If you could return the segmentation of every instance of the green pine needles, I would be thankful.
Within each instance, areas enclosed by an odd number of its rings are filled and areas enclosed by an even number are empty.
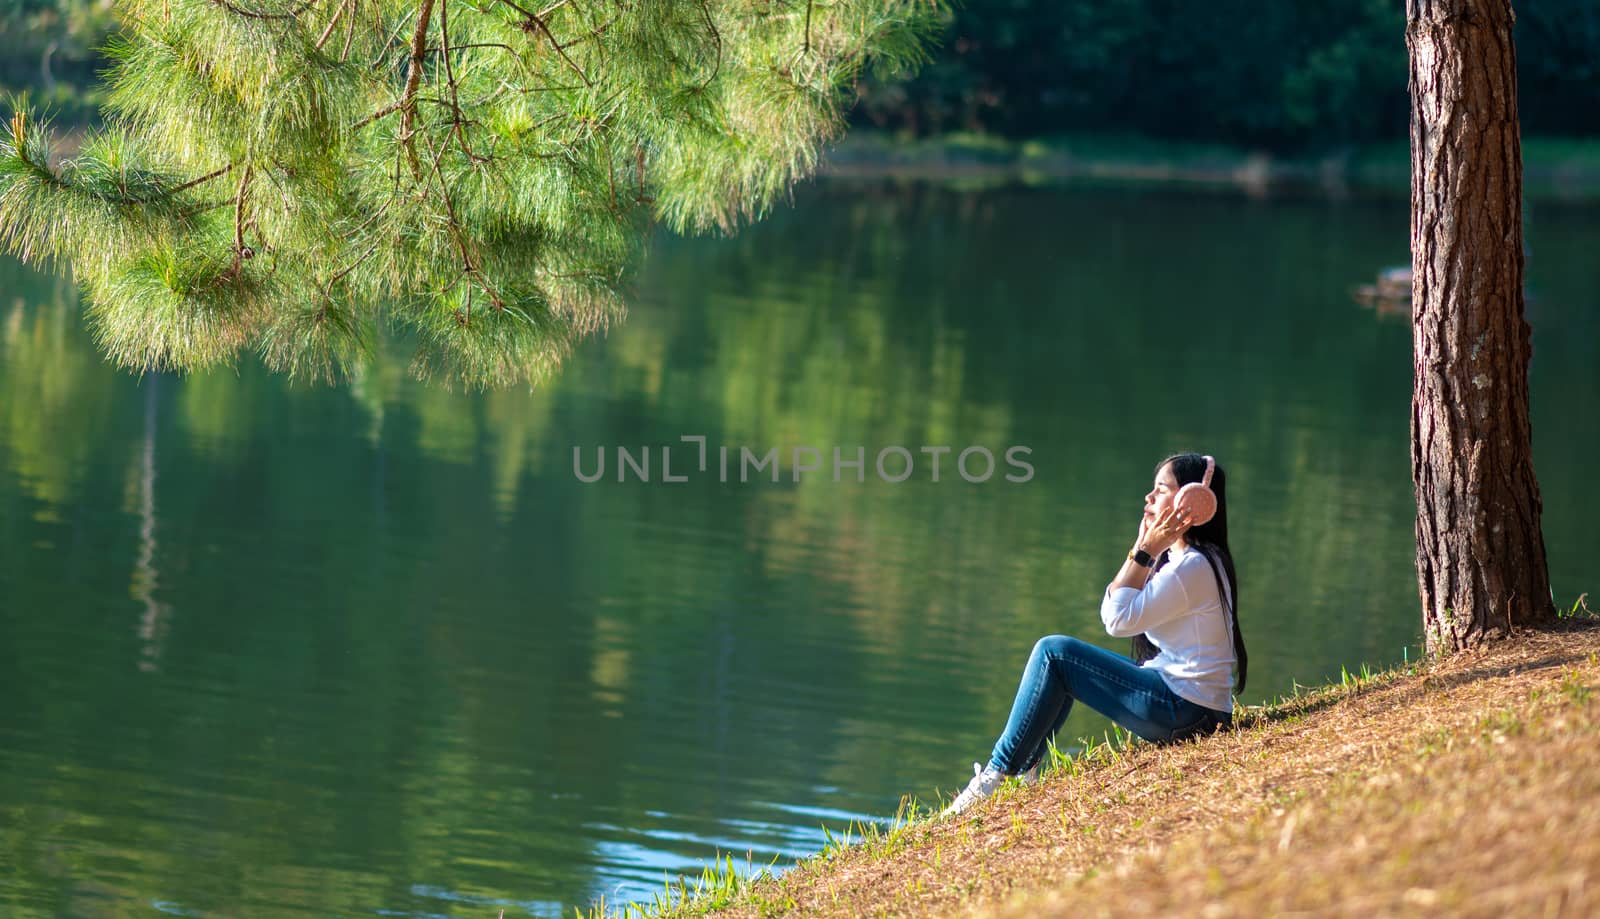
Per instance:
[[[821,145],[839,132],[855,81],[868,63],[891,70],[918,64],[941,5],[925,0],[470,0],[117,0],[126,31],[114,42],[106,125],[64,162],[53,156],[49,131],[19,106],[0,145],[0,245],[22,258],[68,265],[87,294],[89,324],[106,355],[128,368],[193,370],[231,362],[246,349],[291,377],[332,381],[359,373],[380,335],[398,334],[417,345],[412,370],[421,377],[473,388],[539,382],[555,370],[577,341],[623,316],[621,289],[652,219],[685,232],[726,231],[758,217],[816,168]]]

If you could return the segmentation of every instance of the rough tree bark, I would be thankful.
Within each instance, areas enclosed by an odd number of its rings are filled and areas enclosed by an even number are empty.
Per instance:
[[[1510,0],[1407,0],[1410,70],[1414,371],[1412,462],[1417,508],[1417,565],[1425,638],[1429,653],[1447,653],[1507,635],[1515,627],[1548,621],[1554,614],[1540,522],[1541,500],[1532,461],[1528,387],[1531,330],[1524,318],[1521,162]]]

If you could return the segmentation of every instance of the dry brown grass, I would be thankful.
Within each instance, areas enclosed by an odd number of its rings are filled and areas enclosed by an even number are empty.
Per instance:
[[[1053,774],[1039,787],[1006,792],[959,820],[918,825],[872,845],[857,846],[748,886],[720,916],[845,916],[974,914],[1014,917],[1048,914],[1237,914],[1600,915],[1600,625],[1579,622],[1448,659],[1327,689],[1250,713],[1238,731],[1178,747],[1136,746],[1122,754]]]

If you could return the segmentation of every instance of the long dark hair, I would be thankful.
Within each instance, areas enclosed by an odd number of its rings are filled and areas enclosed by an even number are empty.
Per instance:
[[[1219,598],[1229,616],[1238,674],[1235,693],[1243,693],[1246,684],[1248,659],[1238,617],[1238,597],[1237,576],[1229,545],[1226,489],[1227,479],[1223,466],[1219,463],[1215,466],[1210,486],[1217,499],[1217,513],[1205,524],[1192,527],[1184,534],[1184,540],[1207,558],[1217,582]],[[1206,463],[1204,456],[1196,453],[1180,453],[1168,457],[1156,465],[1156,474],[1170,462],[1174,478],[1180,487],[1186,484],[1201,482],[1204,478]],[[1133,638],[1133,657],[1140,663],[1155,656],[1160,651],[1144,633]],[[1166,563],[1168,555],[1165,551],[1155,565],[1156,570]],[[1227,580],[1227,591],[1223,585],[1223,575]]]

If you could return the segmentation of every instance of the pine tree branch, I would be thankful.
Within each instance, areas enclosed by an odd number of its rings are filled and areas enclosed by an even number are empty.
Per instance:
[[[470,49],[491,48],[502,50],[511,55],[511,59],[521,73],[531,80],[536,78],[536,74],[523,58],[521,50],[503,42],[484,41],[486,42],[454,43],[449,45],[449,51],[452,53]],[[469,107],[476,107],[494,98],[499,89],[476,101],[469,103]],[[582,87],[560,87],[566,89],[574,89]],[[507,85],[502,79],[501,86]]]
[[[376,236],[363,254],[350,264],[335,272],[322,286],[325,295],[331,298],[333,286],[370,258],[385,241],[381,234]],[[351,230],[339,234],[341,242],[347,242],[357,238],[383,216],[396,199],[392,195],[358,226]]]
[[[341,53],[340,59],[341,63],[348,62],[353,41],[356,33],[357,21],[357,14],[353,11],[348,23],[345,40]],[[359,2],[359,0],[350,0],[353,4]]]
[[[532,95],[545,92],[577,91],[585,88],[577,85],[553,84],[529,87],[516,87],[502,82],[501,87],[506,89],[518,95]],[[492,95],[480,101],[480,103],[489,101]],[[559,114],[564,116],[570,113],[563,112]]]
[[[175,194],[180,193],[189,189],[227,174],[235,167],[230,163],[229,165],[217,170],[184,183],[172,189],[170,193]]]
[[[531,19],[535,18],[535,14],[514,2],[514,0],[497,0],[505,5],[509,6],[522,15],[526,19]]]
[[[162,0],[128,0],[144,11],[116,55],[109,113],[127,120],[91,136],[74,162],[57,167],[37,123],[21,124],[14,155],[0,120],[0,248],[64,260],[90,282],[115,323],[102,348],[123,363],[200,368],[257,346],[275,371],[320,373],[360,367],[359,323],[387,321],[421,336],[416,373],[474,387],[543,378],[575,339],[622,313],[625,266],[636,257],[646,208],[677,230],[707,230],[759,215],[811,167],[866,51],[910,59],[933,21],[928,0],[783,1],[701,0],[174,0],[166,28]],[[776,62],[801,75],[794,89],[766,72]],[[795,65],[794,27],[802,26],[803,63]]]
[[[462,261],[463,271],[470,276],[489,297],[496,309],[503,309],[504,305],[499,296],[495,294],[470,253],[467,243],[465,231],[462,226],[450,195],[447,183],[440,167],[440,156],[433,146],[431,138],[424,134],[424,140],[428,145],[432,163],[432,169],[440,184],[441,197],[445,205],[449,229]],[[470,319],[470,304],[468,316]]]
[[[370,124],[401,109],[402,105],[401,100],[384,106],[355,123],[352,127],[352,132],[358,131]]]
[[[448,0],[440,0],[440,19],[442,54],[450,97],[450,102],[453,118],[451,129],[463,152],[474,165],[488,160],[475,154],[470,147],[466,135],[466,121],[463,117],[459,99],[459,89],[451,60],[451,48],[448,29]]]
[[[179,215],[180,219],[187,219],[202,213],[230,206],[235,203],[233,198],[227,198],[193,206],[182,211]]]
[[[295,20],[302,13],[314,4],[310,2],[304,3],[298,9],[288,13],[267,13],[255,10],[244,9],[226,0],[208,0],[214,5],[246,18],[267,21]]]
[[[27,166],[38,179],[56,188],[65,189],[71,187],[67,180],[48,164],[48,150],[39,151],[42,155],[37,158],[29,153],[30,144],[37,142],[35,138],[29,136],[29,122],[27,112],[19,108],[12,113],[11,125],[13,137],[13,154],[21,162]]]
[[[497,1],[511,7],[524,17],[521,28],[530,34],[536,29],[544,35],[554,50],[573,71],[577,73],[587,88],[594,85],[589,77],[577,63],[566,53],[565,48],[553,34],[542,17],[522,7],[512,0],[499,0]]]
[[[346,2],[340,4],[329,21],[326,27],[314,44],[315,49],[320,51],[329,40],[350,3]]]
[[[393,28],[389,30],[381,49],[375,56],[375,60],[381,62],[388,61],[397,41],[401,39],[411,20],[411,15],[408,14],[394,24]],[[375,11],[374,18],[375,33],[383,27],[381,13]]]
[[[643,144],[637,144],[636,149],[636,155],[638,187],[637,204],[641,205],[653,203],[651,199],[646,196],[646,185],[645,181],[646,171],[646,152]]]
[[[616,22],[617,16],[592,29],[587,33],[558,46],[559,50],[570,48],[587,41],[596,40],[604,36]],[[604,53],[603,45],[598,47],[602,57]]]
[[[420,85],[426,54],[426,44],[428,25],[431,18],[434,0],[421,0],[411,46],[411,55],[405,89],[399,107],[402,115],[401,136],[414,177],[420,182],[422,175],[413,140],[413,124],[415,116],[417,91]]]
[[[347,233],[341,234],[341,240],[349,240],[357,237],[383,216],[396,199],[391,195],[383,204],[358,226]]]
[[[723,54],[723,42],[721,34],[715,24],[707,0],[701,0],[700,7],[708,28],[711,32],[715,41],[717,56],[713,71],[702,86],[701,90],[708,89],[720,73]]]
[[[518,54],[517,50],[508,44],[497,42],[483,42],[481,43],[473,43],[455,44],[450,46],[450,51],[459,51],[468,49],[487,48],[495,48],[504,50],[513,54]]]
[[[333,286],[358,267],[374,254],[383,240],[379,239],[373,242],[364,253],[349,265],[335,273],[323,286],[325,294],[331,297]]]
[[[241,271],[243,261],[251,256],[244,242],[245,214],[251,180],[253,176],[253,167],[247,163],[240,180],[234,201],[235,211],[234,258],[232,272],[236,275]]]

